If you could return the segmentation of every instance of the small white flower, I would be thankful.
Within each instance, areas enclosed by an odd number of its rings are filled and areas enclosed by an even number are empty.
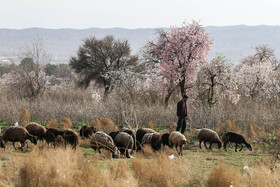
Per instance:
[[[57,168],[56,172],[59,173],[60,172]]]

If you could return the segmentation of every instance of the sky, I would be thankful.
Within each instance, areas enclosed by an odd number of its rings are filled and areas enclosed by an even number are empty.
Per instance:
[[[104,28],[110,28],[119,27],[131,29],[142,28],[155,28],[162,27],[179,26],[185,21],[190,22],[193,20],[198,21],[204,26],[253,25],[280,25],[280,0],[136,0],[44,0],[0,0],[0,28],[20,29],[33,27],[50,28],[71,28],[82,29],[95,27]]]

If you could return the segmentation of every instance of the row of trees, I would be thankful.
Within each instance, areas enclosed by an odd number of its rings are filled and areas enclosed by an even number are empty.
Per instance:
[[[182,95],[187,94],[200,101],[206,106],[210,108],[222,98],[227,99],[236,104],[241,96],[247,96],[253,99],[259,97],[269,100],[279,98],[280,80],[279,64],[274,54],[274,51],[266,46],[258,46],[254,54],[245,57],[240,61],[239,65],[235,67],[222,55],[218,55],[210,61],[206,60],[211,49],[212,40],[204,28],[198,22],[193,22],[189,24],[185,23],[180,27],[173,27],[168,30],[157,30],[158,37],[144,46],[139,56],[132,55],[128,41],[115,39],[113,36],[107,36],[101,39],[94,37],[86,38],[83,43],[79,48],[76,56],[71,57],[69,64],[59,65],[50,64],[50,55],[45,51],[40,39],[35,40],[29,45],[21,50],[19,57],[20,61],[19,65],[13,64],[8,72],[3,75],[4,85],[11,87],[19,92],[23,95],[31,98],[40,96],[46,89],[52,85],[67,81],[78,83],[77,85],[86,88],[91,84],[104,88],[104,99],[114,90],[121,96],[127,94],[132,102],[136,90],[144,87],[155,91],[164,97],[165,105],[168,106],[168,102],[172,94],[179,92]]]

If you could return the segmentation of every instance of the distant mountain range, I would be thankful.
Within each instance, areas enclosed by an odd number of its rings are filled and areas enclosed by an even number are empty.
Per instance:
[[[68,62],[70,57],[71,56],[76,55],[76,52],[81,44],[82,44],[84,39],[91,36],[95,36],[99,38],[103,37],[108,34],[113,35],[117,38],[130,40],[129,41],[134,54],[148,41],[153,40],[156,36],[156,29],[152,28],[138,29],[129,29],[119,28],[103,29],[99,28],[79,29],[55,29],[33,28],[29,28],[27,29],[0,29],[0,57],[7,56],[15,56],[19,48],[23,46],[35,36],[40,36],[48,52],[54,55],[54,62]],[[222,26],[224,27],[210,26],[206,27],[207,32],[210,33],[214,43],[209,58],[213,58],[217,53],[221,53],[226,56],[226,58],[235,63],[245,55],[253,53],[256,46],[263,44],[265,44],[274,49],[277,57],[280,58],[280,26],[247,26],[241,25],[239,26]]]

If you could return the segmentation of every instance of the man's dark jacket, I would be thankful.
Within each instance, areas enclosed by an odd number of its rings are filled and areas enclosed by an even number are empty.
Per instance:
[[[184,114],[184,110],[183,101],[182,100],[178,102],[177,105],[177,116],[184,117],[188,116],[187,115],[187,103],[186,106],[186,114]]]

